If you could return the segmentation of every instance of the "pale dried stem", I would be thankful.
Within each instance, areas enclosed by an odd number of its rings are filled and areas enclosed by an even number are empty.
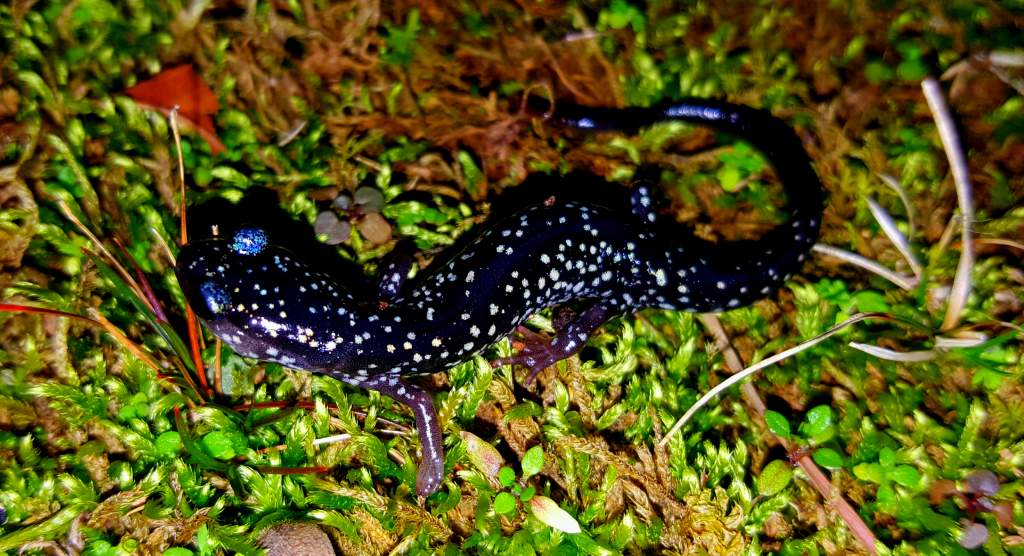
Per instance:
[[[1010,239],[1000,238],[979,238],[975,240],[975,244],[992,245],[997,245],[1011,247],[1020,250],[1024,250],[1024,243]]]
[[[907,351],[905,352],[893,350],[874,345],[855,342],[850,342],[848,345],[853,348],[878,358],[886,360],[910,363],[924,362],[934,360],[939,354],[933,350],[915,351]]]
[[[149,230],[151,234],[154,238],[161,249],[162,252],[172,266],[176,266],[176,259],[167,242],[155,227],[150,227]]]
[[[927,78],[922,83],[923,92],[936,124],[954,179],[960,212],[961,226],[961,253],[941,330],[949,330],[957,326],[971,289],[971,271],[974,263],[973,246],[971,238],[973,218],[972,190],[970,182],[968,165],[952,118],[938,82],[932,78]]]
[[[899,230],[895,221],[887,211],[871,198],[867,198],[869,208],[877,221],[886,235],[903,257],[910,267],[916,278],[920,279],[922,272],[922,265],[913,251],[908,239]]]
[[[180,190],[180,198],[179,213],[181,233],[181,245],[185,245],[187,241],[186,216],[186,201],[185,178],[180,133],[178,119],[179,106],[175,105],[168,115],[169,122],[175,143],[178,162],[178,171]]]
[[[918,281],[915,277],[902,275],[891,270],[875,261],[848,251],[835,247],[819,243],[814,245],[812,249],[813,251],[834,257],[859,267],[866,269],[890,281],[905,290],[911,290],[916,286]]]
[[[908,237],[912,239],[916,233],[915,218],[913,206],[907,193],[900,182],[893,176],[883,173],[876,174],[884,183],[898,194],[905,209],[907,217],[908,229]]]

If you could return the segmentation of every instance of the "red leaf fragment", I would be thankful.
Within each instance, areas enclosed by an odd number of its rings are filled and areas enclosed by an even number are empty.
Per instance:
[[[211,89],[201,78],[190,64],[186,64],[165,70],[155,76],[124,91],[126,95],[132,98],[139,104],[168,114],[175,106],[179,106],[179,114],[187,125],[182,127],[194,129],[209,143],[213,154],[218,154],[226,149],[217,135],[212,116],[219,108],[218,99]]]

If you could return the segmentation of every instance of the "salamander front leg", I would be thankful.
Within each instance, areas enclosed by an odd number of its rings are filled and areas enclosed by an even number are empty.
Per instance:
[[[574,317],[554,338],[549,340],[544,336],[521,327],[517,330],[522,337],[523,348],[517,354],[510,357],[500,358],[492,362],[493,365],[521,365],[531,370],[525,382],[529,386],[539,373],[546,368],[580,351],[591,334],[603,323],[614,314],[614,310],[604,305],[594,305]]]
[[[414,259],[410,256],[404,253],[392,253],[386,260],[380,271],[377,285],[378,289],[378,295],[381,300],[389,303],[398,297],[402,287],[407,278],[414,263]]]
[[[413,412],[421,445],[422,459],[417,476],[417,493],[421,496],[429,496],[437,491],[443,479],[444,467],[444,455],[441,432],[433,401],[429,393],[421,388],[392,375],[375,378],[361,386],[378,391],[409,406]]]

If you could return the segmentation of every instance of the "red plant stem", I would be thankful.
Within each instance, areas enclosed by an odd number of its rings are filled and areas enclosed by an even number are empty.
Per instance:
[[[102,326],[100,323],[86,316],[43,307],[39,307],[16,304],[0,303],[0,311],[5,312],[36,313],[73,318],[97,325]]]
[[[202,360],[199,342],[199,335],[197,318],[191,307],[186,304],[186,318],[188,325],[189,340],[193,361],[201,385],[205,391],[207,397],[212,397],[212,392],[208,384],[205,371]]]
[[[132,267],[138,282],[144,294],[144,299],[161,322],[167,323],[168,320],[162,309],[152,288],[150,283],[135,260],[128,251],[120,239],[114,238],[115,243],[121,252],[127,259]]]
[[[220,339],[217,337],[215,344],[215,357],[214,380],[214,388],[218,394],[223,394],[222,385],[222,351],[221,349],[222,345]]]
[[[320,474],[328,472],[330,468],[323,466],[299,467],[281,467],[257,465],[253,468],[263,473],[270,474],[288,475],[299,474]]]
[[[873,556],[877,554],[876,546],[877,540],[873,533],[855,510],[832,485],[829,480],[808,453],[797,459],[797,464],[807,475],[810,482],[829,505],[830,503],[849,528],[852,534],[861,542],[867,553]],[[713,314],[703,314],[699,318],[714,338],[717,347],[723,354],[727,367],[732,374],[743,370],[744,366],[738,354],[732,346],[728,337],[719,320]],[[752,383],[746,382],[740,388],[746,402],[754,409],[755,414],[763,421],[766,406]],[[786,439],[776,435],[776,439],[789,453],[791,449],[790,444]]]
[[[315,408],[315,404],[310,401],[291,402],[287,401],[268,401],[246,404],[241,404],[232,408],[236,411],[246,411],[258,409],[279,409],[293,406],[302,409],[310,410]],[[336,404],[327,404],[328,409],[337,409]]]

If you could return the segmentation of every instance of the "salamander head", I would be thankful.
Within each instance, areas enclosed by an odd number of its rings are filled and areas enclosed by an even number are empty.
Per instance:
[[[345,354],[344,334],[351,329],[349,312],[353,304],[350,294],[336,285],[329,277],[312,269],[285,249],[272,244],[263,229],[245,226],[229,236],[196,241],[183,247],[177,261],[176,274],[188,303],[211,331],[241,355],[278,362],[294,368],[314,370],[338,366]]]
[[[176,272],[186,298],[198,316],[209,323],[215,323],[249,311],[243,308],[236,309],[238,303],[251,295],[240,290],[245,277],[251,278],[254,270],[265,266],[264,257],[258,256],[268,248],[267,234],[260,228],[249,227],[240,229],[230,238],[215,238],[198,241],[184,246],[177,261]]]

